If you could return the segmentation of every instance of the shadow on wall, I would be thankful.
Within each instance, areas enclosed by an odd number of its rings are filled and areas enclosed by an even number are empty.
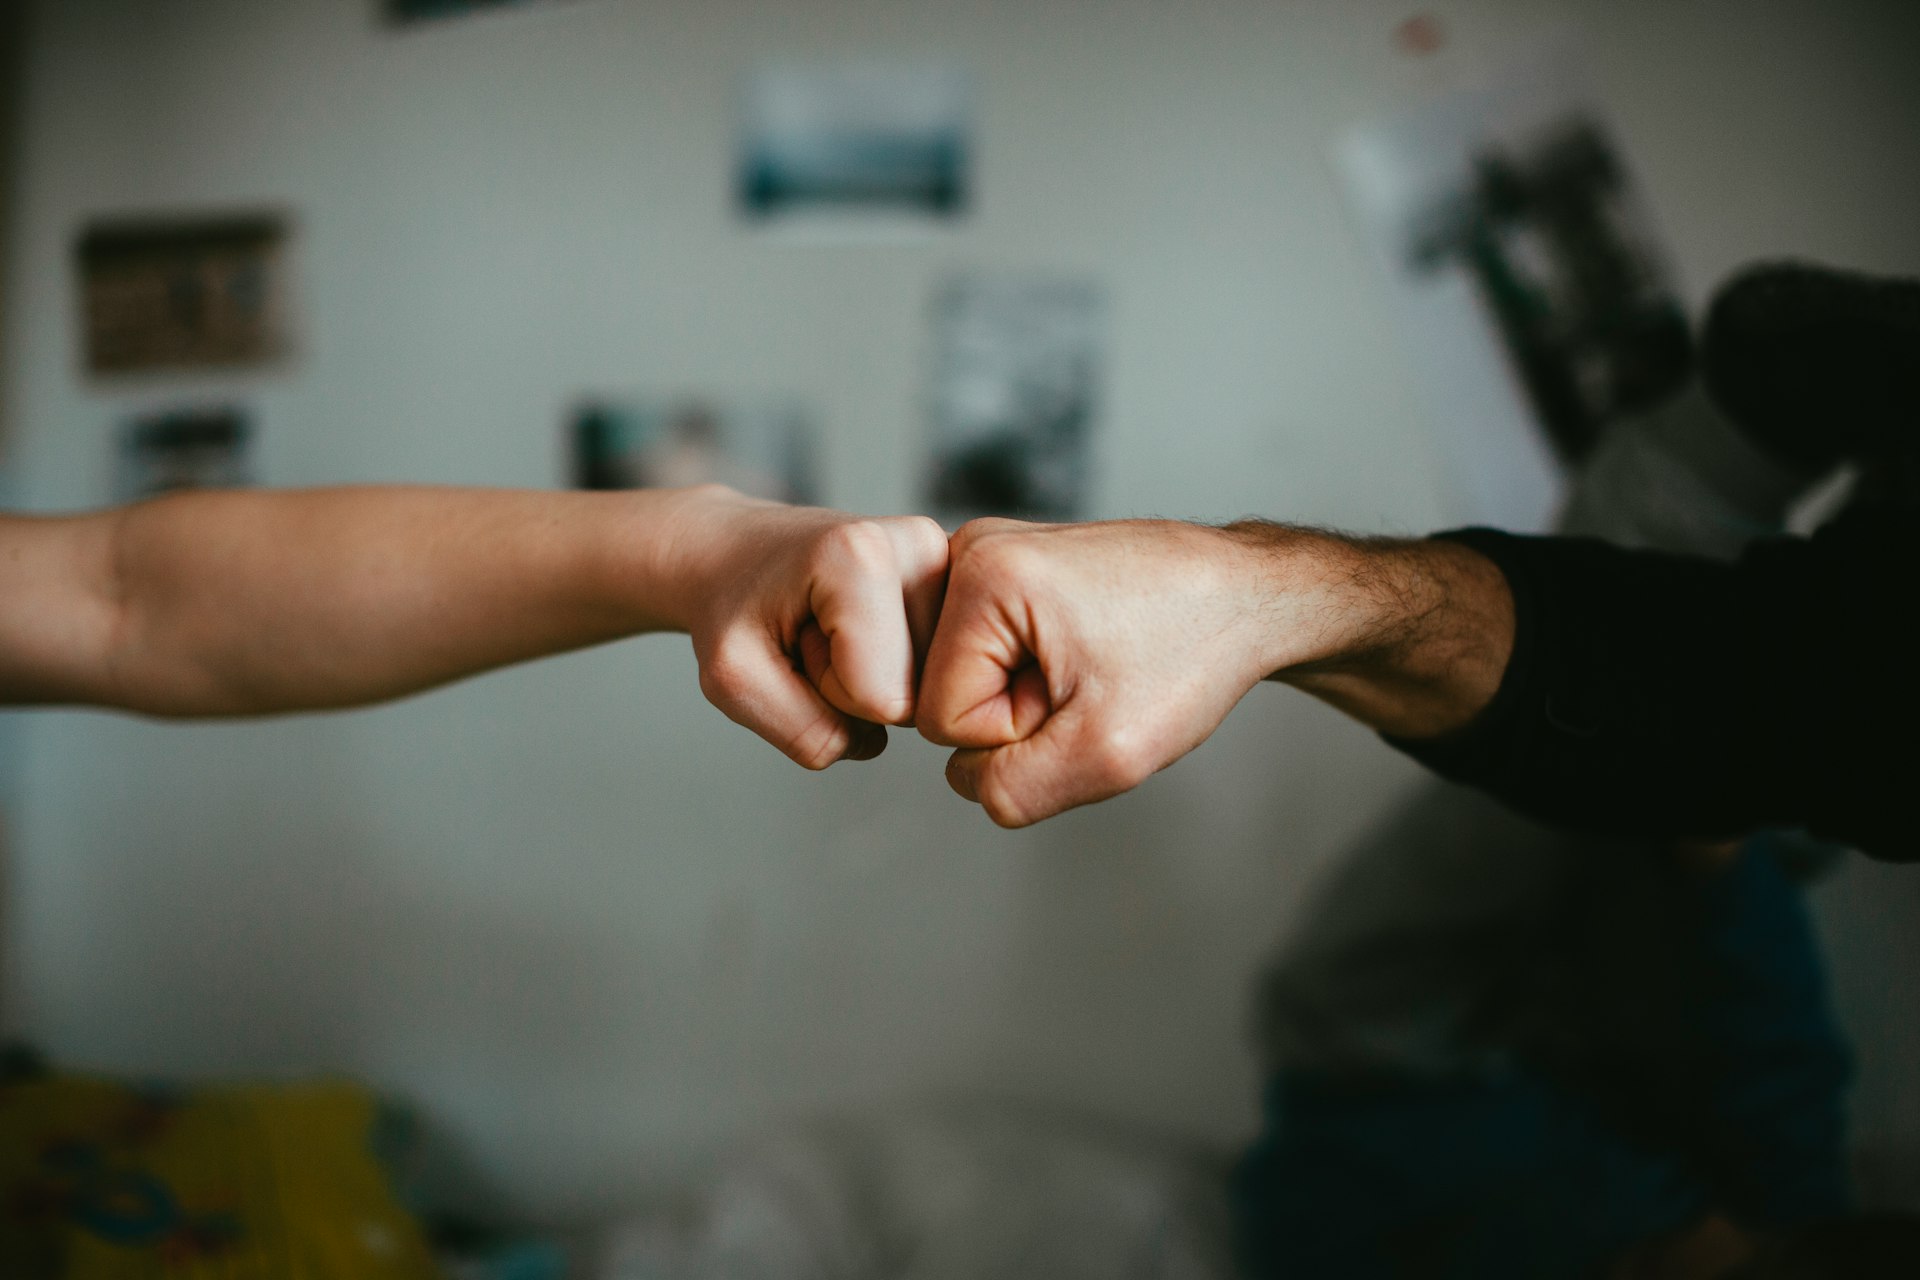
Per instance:
[[[1920,1131],[1920,1092],[1910,1087],[1916,1064],[1920,1064],[1920,1026],[1913,1017],[1915,994],[1913,974],[1920,969],[1920,939],[1912,925],[1920,910],[1920,878],[1911,867],[1851,857],[1815,894],[1813,899],[1830,965],[1835,1000],[1864,1068],[1851,1101],[1856,1135],[1855,1170],[1862,1205],[1868,1209],[1920,1207],[1920,1154],[1908,1136]]]

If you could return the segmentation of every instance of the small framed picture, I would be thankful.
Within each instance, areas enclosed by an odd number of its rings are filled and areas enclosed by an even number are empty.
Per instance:
[[[390,25],[407,25],[423,21],[463,16],[477,12],[513,8],[523,8],[564,3],[568,0],[381,0],[383,16]]]
[[[972,78],[956,66],[849,64],[823,67],[779,66],[763,69],[747,82],[737,193],[740,212],[754,225],[874,229],[889,226],[934,226],[961,217],[972,198]]]
[[[268,365],[289,354],[289,300],[286,220],[274,215],[235,215],[176,220],[109,221],[87,227],[78,246],[86,366],[92,374],[107,375],[173,370],[226,370]]]

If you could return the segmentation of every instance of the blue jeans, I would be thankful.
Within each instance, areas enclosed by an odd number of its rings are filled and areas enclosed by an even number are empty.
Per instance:
[[[1234,1174],[1236,1232],[1247,1274],[1282,1279],[1401,1277],[1591,1277],[1635,1243],[1718,1212],[1752,1228],[1782,1227],[1832,1216],[1849,1208],[1842,1099],[1851,1064],[1826,1005],[1824,979],[1805,904],[1762,838],[1752,841],[1726,874],[1675,888],[1690,896],[1686,973],[1674,975],[1673,991],[1684,1004],[1684,1041],[1662,1046],[1650,1070],[1568,1080],[1537,1062],[1470,1077],[1377,1076],[1361,1079],[1282,1071],[1267,1086],[1265,1130]]]

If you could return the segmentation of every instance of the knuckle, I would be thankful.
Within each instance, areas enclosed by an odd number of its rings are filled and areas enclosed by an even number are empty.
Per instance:
[[[736,703],[749,692],[753,679],[751,651],[742,638],[724,635],[710,650],[700,664],[699,681],[702,692],[710,701],[720,705]]]
[[[1146,780],[1154,771],[1153,757],[1148,744],[1140,734],[1127,728],[1108,731],[1090,755],[1089,763],[1093,778],[1104,790],[1114,793],[1130,790]]]
[[[849,568],[857,573],[876,575],[891,572],[894,561],[891,541],[885,529],[875,521],[855,520],[835,525],[823,534],[815,549],[818,565],[823,568]]]
[[[744,496],[728,485],[717,481],[705,481],[688,487],[685,491],[688,496],[708,501],[728,501],[740,499]]]
[[[904,527],[907,537],[922,556],[930,560],[945,560],[949,553],[949,539],[945,530],[936,520],[926,516],[904,517]]]
[[[987,539],[1009,521],[993,517],[979,517],[965,522],[955,531],[950,540],[952,554],[956,559],[963,553],[972,552],[983,539]]]
[[[973,566],[976,573],[987,578],[1018,583],[1031,582],[1039,576],[1045,563],[1046,553],[1026,540],[1002,538],[985,545],[976,553]]]

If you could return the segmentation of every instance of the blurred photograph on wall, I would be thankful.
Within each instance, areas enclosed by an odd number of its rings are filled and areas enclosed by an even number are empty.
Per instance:
[[[127,423],[120,432],[116,460],[115,495],[118,501],[131,501],[182,490],[244,486],[255,482],[251,455],[252,427],[247,411],[235,406],[208,406],[170,409],[143,415]]]
[[[861,227],[936,225],[965,213],[971,197],[973,81],[959,66],[852,63],[843,65],[766,67],[751,76],[746,84],[736,197],[741,214],[753,225]]]
[[[567,424],[573,486],[582,489],[669,488],[720,482],[749,495],[785,502],[817,503],[820,499],[814,463],[815,440],[812,418],[800,405],[791,402],[725,403],[703,398],[594,397],[577,404]]]
[[[565,3],[570,0],[381,0],[384,18],[391,24],[403,25],[421,21],[461,16],[477,12],[513,8],[525,8]]]
[[[290,298],[286,220],[275,214],[241,214],[203,217],[104,221],[87,227],[77,244],[86,366],[92,374],[123,374],[178,370],[228,370],[266,365],[286,355],[290,347]]]
[[[1472,88],[1457,90],[1403,117],[1353,130],[1335,156],[1356,223],[1373,251],[1425,382],[1423,388],[1459,460],[1474,471],[1473,485],[1510,498],[1472,514],[1537,527],[1557,494],[1559,469],[1584,457],[1608,421],[1658,404],[1685,382],[1692,358],[1689,329],[1674,277],[1639,184],[1573,52],[1562,50]]]
[[[1104,290],[1086,279],[962,276],[947,282],[933,304],[934,346],[930,411],[933,439],[926,495],[935,514],[951,525],[985,514],[1054,521],[1078,519],[1086,512],[1105,323]]]

